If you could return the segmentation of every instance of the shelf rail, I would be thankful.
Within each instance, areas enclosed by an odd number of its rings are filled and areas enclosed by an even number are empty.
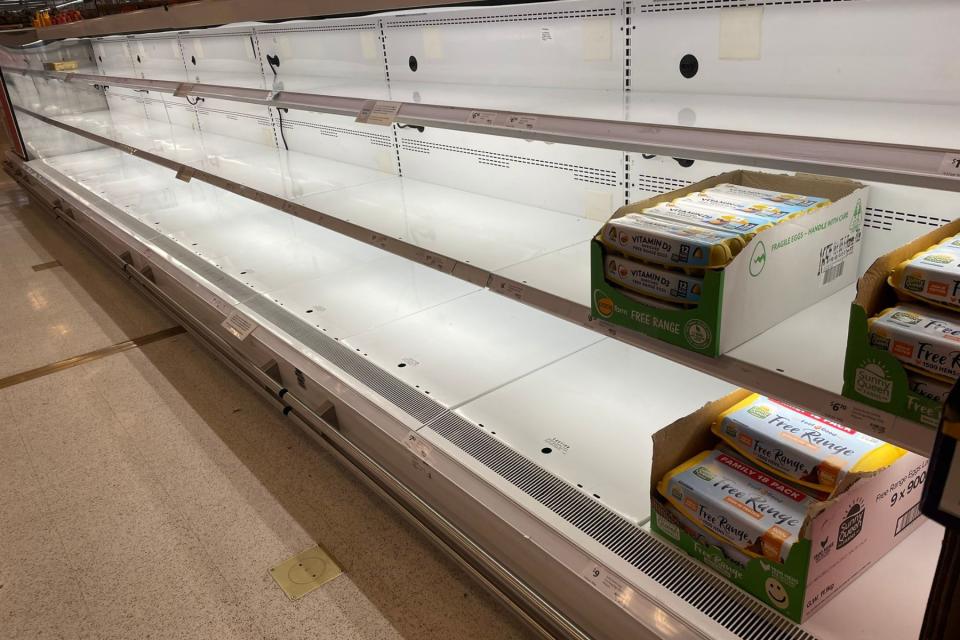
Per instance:
[[[394,102],[398,106],[393,121],[414,126],[435,127],[509,137],[712,161],[742,165],[830,175],[951,191],[960,191],[960,150],[841,139],[655,124],[420,103]],[[102,86],[114,86],[184,96],[211,98],[282,108],[356,117],[365,109],[371,109],[376,101],[360,97],[349,97],[193,83],[14,68],[4,70],[37,77]]]

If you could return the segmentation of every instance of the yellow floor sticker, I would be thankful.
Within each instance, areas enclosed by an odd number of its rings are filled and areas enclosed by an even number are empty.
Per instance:
[[[318,546],[314,546],[295,555],[269,570],[273,578],[291,600],[298,600],[324,584],[340,575],[342,571],[328,554]]]

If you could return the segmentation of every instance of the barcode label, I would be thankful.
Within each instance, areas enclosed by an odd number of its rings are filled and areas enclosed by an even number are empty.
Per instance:
[[[822,285],[828,284],[842,275],[845,263],[840,263],[825,270],[823,276]]]
[[[920,504],[918,503],[897,519],[895,531],[895,536],[900,534],[905,529],[908,527],[921,516],[921,511]]]

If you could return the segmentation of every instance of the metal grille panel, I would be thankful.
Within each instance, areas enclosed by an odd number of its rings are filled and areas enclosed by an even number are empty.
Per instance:
[[[744,640],[816,640],[810,634],[644,531],[636,525],[500,442],[457,414],[449,412],[426,426],[484,465],[682,599]]]

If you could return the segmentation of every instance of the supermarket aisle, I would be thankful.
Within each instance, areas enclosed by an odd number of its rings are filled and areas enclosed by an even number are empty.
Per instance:
[[[530,637],[517,621],[328,456],[202,350],[188,335],[178,334],[0,389],[0,634],[5,638],[459,638],[498,639]],[[8,180],[0,183],[0,377],[8,382],[13,374],[174,326],[87,251],[74,246],[46,215],[34,209]],[[290,602],[268,575],[269,568],[317,542],[321,543],[343,567],[344,574],[297,602]]]

